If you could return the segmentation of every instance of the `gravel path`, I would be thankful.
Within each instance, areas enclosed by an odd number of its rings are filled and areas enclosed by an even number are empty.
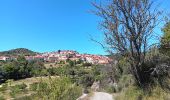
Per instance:
[[[77,99],[78,100],[84,100],[88,94],[83,94],[82,96]]]
[[[93,96],[89,98],[91,99],[89,100],[114,100],[112,95],[107,93],[101,92],[94,92]]]

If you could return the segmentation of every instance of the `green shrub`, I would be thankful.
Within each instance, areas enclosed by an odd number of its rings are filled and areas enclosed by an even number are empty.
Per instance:
[[[60,76],[64,74],[66,70],[67,70],[69,69],[65,67],[67,66],[62,66],[64,67],[60,67],[54,68],[55,67],[49,68],[47,70],[50,76],[51,75],[55,75]]]
[[[89,74],[85,74],[85,75],[81,77],[79,81],[81,82],[79,82],[83,87],[87,88],[85,87],[91,87],[93,84],[95,80],[93,75]]]
[[[88,67],[93,65],[90,63],[83,63],[83,66]]]
[[[116,93],[117,91],[115,87],[113,86],[107,86],[104,90],[109,93]]]
[[[81,94],[82,91],[81,88],[77,86],[74,84],[72,84],[70,79],[64,77],[64,78],[53,79],[49,79],[49,80],[45,82],[41,82],[39,85],[39,89],[37,89],[38,93],[38,97],[46,100],[48,99],[49,100],[76,100],[80,95],[81,97],[82,92]]]
[[[121,91],[125,88],[126,88],[134,83],[133,81],[133,77],[130,75],[124,75],[122,76],[121,76],[118,83],[116,88],[116,92],[120,92]]]

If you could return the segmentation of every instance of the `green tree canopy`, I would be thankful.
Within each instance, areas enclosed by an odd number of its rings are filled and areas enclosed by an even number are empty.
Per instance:
[[[163,28],[162,29],[163,34],[164,33],[162,38],[161,41],[161,49],[163,53],[168,54],[169,57],[170,55],[170,22],[168,22],[168,24],[167,22]]]

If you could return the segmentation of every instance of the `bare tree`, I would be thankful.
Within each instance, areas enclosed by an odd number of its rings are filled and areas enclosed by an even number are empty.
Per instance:
[[[145,63],[145,59],[146,53],[149,48],[151,44],[149,44],[151,40],[154,35],[154,32],[153,32],[159,21],[159,17],[161,13],[156,9],[153,8],[153,1],[149,0],[106,0],[106,1],[99,4],[100,3],[92,3],[95,8],[97,8],[97,11],[93,12],[98,16],[100,16],[103,20],[101,24],[102,30],[104,30],[105,41],[107,45],[109,51],[118,53],[125,57],[129,58],[127,59],[131,66],[130,67],[131,72],[135,79],[137,84],[141,87],[143,86],[143,77],[142,72],[143,68],[142,64]]]

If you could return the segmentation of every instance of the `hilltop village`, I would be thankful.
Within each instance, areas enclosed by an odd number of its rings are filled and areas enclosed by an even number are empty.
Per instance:
[[[76,51],[70,50],[57,50],[59,51],[52,52],[40,53],[39,55],[39,53],[33,56],[29,56],[27,55],[25,56],[26,60],[30,61],[35,60],[40,60],[46,62],[56,63],[57,62],[70,60],[72,61],[76,61],[80,60],[87,63],[98,64],[108,64],[112,61],[111,60],[109,57],[101,55],[84,54],[81,54]],[[0,56],[0,61],[6,61],[13,60],[17,59],[17,56]]]

